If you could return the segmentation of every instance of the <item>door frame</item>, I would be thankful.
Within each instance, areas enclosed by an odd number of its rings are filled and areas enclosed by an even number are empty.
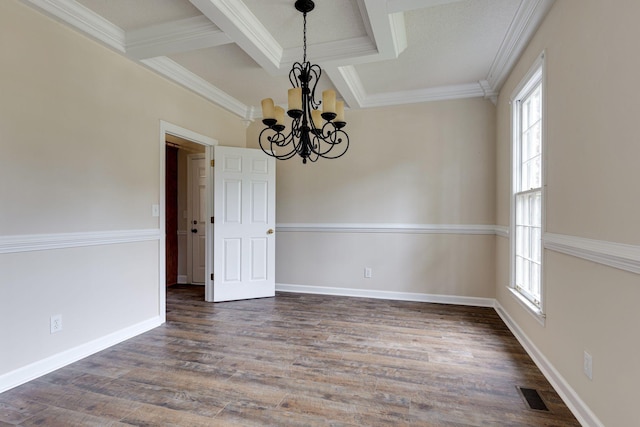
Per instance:
[[[166,139],[167,134],[185,139],[201,145],[205,146],[205,161],[208,165],[213,158],[213,147],[219,144],[217,140],[160,119],[159,148],[159,214],[159,227],[160,234],[158,263],[159,267],[158,287],[159,315],[162,323],[166,322],[166,243],[166,199],[165,195],[166,187],[165,181],[166,177],[165,151]],[[213,224],[207,223],[205,235],[206,242],[205,255],[206,268],[205,275],[205,287],[211,287],[211,281],[210,277],[213,272]],[[213,216],[213,174],[210,168],[207,168],[208,174],[206,193],[206,202],[207,216]]]

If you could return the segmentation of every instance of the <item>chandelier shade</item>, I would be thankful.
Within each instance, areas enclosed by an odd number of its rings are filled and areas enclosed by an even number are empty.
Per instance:
[[[316,5],[310,0],[297,0],[295,6],[303,15],[303,61],[294,63],[289,73],[289,78],[292,88],[288,90],[288,108],[286,112],[291,119],[290,131],[286,131],[284,108],[275,105],[273,99],[269,98],[262,100],[262,111],[264,128],[259,135],[259,145],[266,154],[281,160],[289,159],[297,155],[301,157],[304,164],[308,161],[315,162],[320,158],[335,159],[345,154],[349,146],[349,137],[343,129],[346,125],[344,110],[344,102],[336,100],[336,92],[330,89],[322,92],[322,101],[316,98],[316,88],[323,71],[320,67],[307,61],[306,16]]]

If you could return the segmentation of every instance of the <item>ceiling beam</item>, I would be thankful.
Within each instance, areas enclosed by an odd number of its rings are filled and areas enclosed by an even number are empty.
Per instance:
[[[170,55],[176,53],[217,46],[233,42],[229,37],[204,16],[198,16],[129,31],[126,34],[126,54],[135,59],[143,59]]]
[[[189,0],[194,6],[225,33],[265,70],[272,75],[278,74],[283,56],[283,49],[264,26],[241,0]]]
[[[455,3],[463,0],[387,0],[387,13],[393,13],[402,12],[442,5],[446,4]]]

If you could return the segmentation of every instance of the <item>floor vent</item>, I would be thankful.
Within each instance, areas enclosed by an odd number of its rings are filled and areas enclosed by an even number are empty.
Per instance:
[[[549,410],[539,394],[537,390],[529,388],[517,387],[521,395],[530,409],[534,410],[543,411],[549,411]]]

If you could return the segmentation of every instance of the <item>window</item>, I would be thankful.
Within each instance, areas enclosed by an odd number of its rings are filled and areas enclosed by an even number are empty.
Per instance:
[[[543,212],[543,122],[544,118],[543,101],[543,57],[542,55],[517,89],[512,100],[513,126],[513,182],[511,234],[512,250],[512,278],[511,285],[516,294],[530,307],[540,314],[542,313],[542,248]]]

